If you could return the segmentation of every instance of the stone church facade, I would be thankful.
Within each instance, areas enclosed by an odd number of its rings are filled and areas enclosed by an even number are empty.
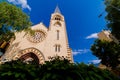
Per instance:
[[[56,7],[55,12],[51,15],[50,24],[48,28],[42,23],[32,26],[31,29],[35,31],[34,35],[27,34],[23,31],[24,32],[15,33],[16,38],[15,39],[10,45],[8,49],[5,54],[1,57],[1,61],[5,61],[4,60],[8,61],[13,60],[20,59],[24,61],[27,61],[34,60],[40,64],[44,63],[44,62],[49,60],[50,57],[59,56],[63,56],[72,62],[73,62],[72,50],[69,47],[67,34],[66,30],[66,26],[64,17],[61,13],[58,7]]]

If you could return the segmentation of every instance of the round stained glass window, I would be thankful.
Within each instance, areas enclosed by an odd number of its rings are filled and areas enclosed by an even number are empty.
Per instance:
[[[43,31],[38,30],[37,29],[33,35],[29,35],[28,38],[29,41],[37,43],[43,41],[45,39],[46,35]]]

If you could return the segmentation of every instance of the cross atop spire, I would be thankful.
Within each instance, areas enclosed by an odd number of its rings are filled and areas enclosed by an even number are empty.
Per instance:
[[[61,14],[60,10],[58,6],[58,4],[55,9],[54,13],[60,13]]]

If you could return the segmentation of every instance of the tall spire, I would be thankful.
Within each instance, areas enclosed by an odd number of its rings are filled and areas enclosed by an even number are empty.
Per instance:
[[[58,4],[55,9],[54,13],[60,13],[61,14],[60,10],[58,6]]]

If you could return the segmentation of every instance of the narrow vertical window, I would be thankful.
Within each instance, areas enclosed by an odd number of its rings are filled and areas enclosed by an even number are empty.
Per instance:
[[[59,30],[57,30],[57,40],[59,40]]]
[[[58,52],[60,52],[60,45],[58,45]]]
[[[55,45],[55,52],[57,52],[57,45]]]
[[[57,44],[55,46],[55,52],[60,52],[60,50],[61,46]]]

